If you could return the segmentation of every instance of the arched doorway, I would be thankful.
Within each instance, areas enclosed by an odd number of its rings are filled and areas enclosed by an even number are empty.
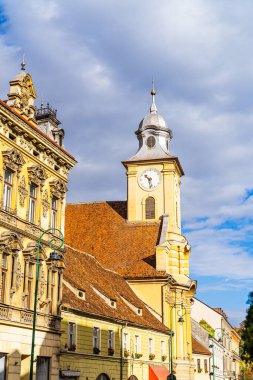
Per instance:
[[[129,380],[138,380],[138,379],[135,375],[131,375],[128,379]]]
[[[110,380],[109,376],[104,373],[103,373],[99,375],[98,376],[96,379],[97,380]]]

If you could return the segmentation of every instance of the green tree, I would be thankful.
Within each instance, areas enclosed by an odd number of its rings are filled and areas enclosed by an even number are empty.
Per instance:
[[[243,348],[242,358],[247,362],[253,362],[253,291],[249,293],[249,294],[247,303],[250,305],[247,311],[246,318],[244,322],[244,327],[242,333],[242,350]]]

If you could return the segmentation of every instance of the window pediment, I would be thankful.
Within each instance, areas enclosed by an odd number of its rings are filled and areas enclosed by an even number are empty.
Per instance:
[[[23,248],[21,241],[18,235],[17,234],[10,231],[4,231],[0,236],[0,251],[9,254],[22,250]]]
[[[25,163],[25,161],[22,155],[17,149],[13,148],[2,152],[3,156],[4,165],[4,169],[8,168],[14,171],[16,171],[20,172],[22,167]]]
[[[39,185],[43,185],[45,181],[48,177],[45,170],[42,166],[38,165],[33,165],[35,166],[28,167],[28,171],[29,183],[33,183],[39,186]]]
[[[57,198],[63,198],[66,192],[67,192],[67,188],[64,182],[60,180],[55,180],[50,182],[50,186],[51,194]]]

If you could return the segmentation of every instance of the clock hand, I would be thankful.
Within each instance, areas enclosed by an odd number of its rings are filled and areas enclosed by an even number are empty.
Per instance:
[[[149,188],[152,188],[152,177],[150,177],[147,175],[145,175],[145,178],[147,178],[149,186]]]

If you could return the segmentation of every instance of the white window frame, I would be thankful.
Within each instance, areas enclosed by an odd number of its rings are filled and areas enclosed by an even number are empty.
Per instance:
[[[13,182],[13,172],[9,169],[7,168],[4,173],[4,189],[3,204],[3,208],[8,211],[10,211],[12,203]],[[10,181],[6,179],[6,177],[7,171],[10,175]]]
[[[30,184],[29,195],[29,208],[28,221],[31,223],[35,223],[36,221],[36,215],[37,197],[37,186],[33,183]],[[33,186],[35,191],[35,195],[31,195],[31,187]]]
[[[141,354],[141,339],[140,335],[136,334],[135,333],[134,340],[134,353],[137,354]]]
[[[108,331],[108,349],[110,348],[114,350],[115,345],[114,342],[115,338],[115,334],[114,330],[110,329]],[[111,332],[111,337],[110,335]]]
[[[124,332],[123,335],[123,346],[124,350],[129,351],[130,349],[130,336],[128,332]]]
[[[100,336],[101,331],[100,327],[96,326],[94,326],[93,329],[93,348],[97,348],[100,349],[100,339],[101,341]],[[97,334],[96,335],[94,334],[96,330]],[[98,343],[95,343],[96,342]]]
[[[52,196],[51,209],[51,228],[57,228],[58,209],[58,198],[57,198],[54,196]],[[54,205],[54,200],[55,202],[55,208]]]
[[[71,351],[73,345],[77,346],[76,345],[77,339],[77,330],[76,326],[77,327],[75,322],[68,322],[68,347]],[[72,334],[71,335],[70,326],[74,327],[73,328]],[[72,339],[71,337],[72,335]]]
[[[148,346],[149,351],[149,355],[152,354],[154,354],[154,338],[153,337],[149,337],[149,348]]]
[[[166,344],[165,340],[162,340],[161,343],[161,356],[166,356]]]

